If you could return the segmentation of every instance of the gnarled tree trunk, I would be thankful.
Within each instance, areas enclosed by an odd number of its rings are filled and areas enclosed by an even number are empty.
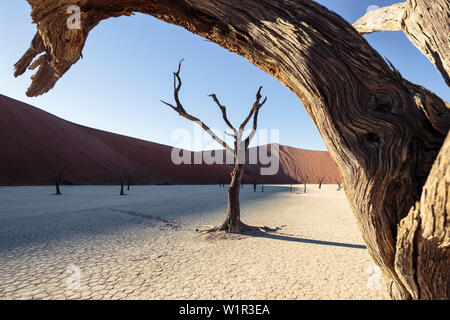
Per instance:
[[[219,229],[224,231],[236,233],[240,232],[245,230],[248,226],[244,224],[241,220],[240,211],[240,199],[239,201],[240,189],[241,183],[244,172],[245,164],[240,164],[236,162],[234,168],[230,185],[228,188],[228,199],[227,216],[223,224]]]
[[[450,209],[450,138],[449,134],[435,162],[424,187],[420,199],[411,210],[407,217],[402,220],[398,229],[395,265],[396,270],[411,295],[415,299],[447,299],[450,295],[450,223],[449,219]]]
[[[397,226],[408,214],[412,206],[420,199],[423,187],[450,127],[449,106],[435,95],[423,88],[407,81],[374,50],[348,22],[311,0],[177,0],[142,1],[134,0],[40,0],[30,1],[33,7],[32,16],[39,30],[31,48],[17,66],[17,75],[29,65],[36,54],[46,49],[46,55],[41,56],[33,66],[41,65],[27,93],[32,96],[44,93],[79,59],[89,31],[103,19],[128,14],[136,11],[152,15],[164,21],[182,26],[246,58],[255,65],[271,74],[297,94],[315,123],[339,168],[347,195],[370,254],[383,271],[392,297],[400,299],[421,298],[450,298],[446,290],[436,290],[428,296],[417,294],[424,282],[431,286],[434,279],[444,277],[439,273],[448,272],[444,261],[435,261],[443,267],[436,268],[414,287],[409,284],[396,262],[401,254],[396,243],[398,232]],[[78,3],[82,12],[82,30],[65,30],[66,7]],[[417,0],[416,14],[425,9],[423,1]],[[436,253],[444,249],[437,244],[430,243]],[[407,261],[415,258],[404,255]]]

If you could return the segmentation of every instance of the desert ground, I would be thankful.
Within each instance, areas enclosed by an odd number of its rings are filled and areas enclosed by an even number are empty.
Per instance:
[[[195,231],[201,225],[218,225],[225,219],[226,205],[226,189],[218,186],[133,186],[127,196],[119,196],[119,186],[62,186],[63,196],[54,196],[54,187],[0,187],[0,299],[387,299],[384,288],[380,286],[379,275],[367,251],[344,193],[336,191],[337,185],[324,185],[320,191],[317,185],[308,185],[306,195],[301,185],[291,194],[289,186],[266,186],[254,194],[252,186],[245,185],[241,193],[242,220],[247,224],[275,229],[267,232],[220,237]]]

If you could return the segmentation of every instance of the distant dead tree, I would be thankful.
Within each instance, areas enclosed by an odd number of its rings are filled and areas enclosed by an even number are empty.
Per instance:
[[[307,184],[309,177],[310,176],[306,176],[303,181],[304,183],[304,193],[306,193],[307,188]]]
[[[319,180],[319,188],[320,190],[325,179],[325,177],[321,177]]]
[[[124,191],[124,187],[125,181],[124,179],[120,179],[121,188],[120,190],[120,194],[121,196],[125,195]]]
[[[258,165],[250,165],[248,166],[249,170],[251,167],[251,171],[250,175],[252,178],[252,183],[254,192],[257,192],[258,179],[259,181],[261,177],[259,173],[258,175]]]
[[[130,191],[131,186],[134,182],[134,174],[133,172],[129,172],[127,175],[127,191]]]
[[[120,190],[120,194],[121,196],[125,195],[124,189],[125,187],[127,176],[125,172],[121,172],[123,173],[119,174]]]
[[[165,180],[157,183],[156,184],[156,185],[163,186],[168,186],[173,185],[172,181],[171,183],[170,180]]]
[[[56,195],[62,195],[62,194],[60,190],[60,186],[62,182],[62,179],[63,169],[61,169],[53,176],[53,180],[55,184],[56,190],[55,196]]]
[[[214,133],[210,129],[204,122],[188,113],[184,108],[180,101],[179,94],[182,84],[180,76],[181,65],[183,60],[180,60],[177,71],[173,73],[173,81],[175,105],[162,101],[163,103],[171,108],[181,116],[200,125],[204,131],[205,131],[228,152],[232,154],[234,158],[234,167],[231,176],[231,182],[228,191],[228,201],[227,216],[223,224],[216,230],[228,232],[241,232],[251,228],[242,222],[240,216],[240,204],[239,200],[240,188],[245,166],[245,157],[250,143],[256,133],[258,116],[260,108],[266,103],[267,97],[261,102],[261,93],[262,87],[259,88],[256,95],[256,100],[251,109],[249,114],[237,130],[227,118],[226,107],[221,104],[215,94],[209,95],[221,110],[223,119],[229,128],[232,130],[233,134],[229,134],[234,140],[234,148],[231,147]],[[252,131],[246,139],[243,139],[243,132],[246,126],[253,116],[253,124]]]

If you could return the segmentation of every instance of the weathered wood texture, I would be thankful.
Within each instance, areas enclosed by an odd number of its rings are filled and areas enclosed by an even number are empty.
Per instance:
[[[397,226],[419,199],[426,180],[450,128],[449,105],[424,88],[408,82],[375,51],[350,23],[311,0],[171,0],[149,1],[127,0],[58,0],[29,0],[33,8],[32,17],[37,24],[42,43],[37,40],[38,45],[18,66],[18,71],[22,71],[34,53],[44,45],[46,54],[28,92],[32,96],[42,94],[51,88],[55,82],[79,57],[89,31],[103,19],[137,11],[152,15],[164,21],[184,27],[246,58],[254,64],[272,75],[297,94],[318,128],[341,173],[347,195],[370,254],[383,271],[393,298],[410,299],[409,285],[395,267]],[[70,3],[81,6],[83,27],[81,31],[65,29],[66,8]],[[430,275],[429,280],[440,275]]]
[[[365,34],[380,31],[402,31],[402,22],[405,15],[405,11],[406,3],[402,2],[403,3],[396,4],[386,7],[379,8],[378,10],[373,10],[366,13],[363,17],[356,21],[353,25],[361,34]]]
[[[402,220],[398,230],[395,268],[414,299],[447,299],[450,295],[450,223],[449,219],[450,209],[450,138],[449,134],[439,155],[435,162],[422,192],[421,198],[411,210],[407,217]]]
[[[366,15],[354,23],[354,27],[362,34],[380,31],[403,31],[410,40],[436,67],[441,73],[446,83],[450,86],[450,0],[408,0],[408,1],[368,12]]]

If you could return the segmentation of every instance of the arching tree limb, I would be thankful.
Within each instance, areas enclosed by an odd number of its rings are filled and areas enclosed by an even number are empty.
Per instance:
[[[397,71],[389,66],[383,59],[352,26],[340,17],[311,0],[177,0],[142,1],[134,0],[31,0],[33,20],[37,23],[47,53],[55,63],[49,65],[54,70],[66,70],[79,59],[88,31],[104,19],[137,11],[152,15],[164,21],[184,27],[246,58],[254,64],[272,75],[297,94],[318,128],[341,173],[348,198],[371,256],[382,269],[389,284],[391,297],[402,299],[411,298],[409,286],[395,267],[397,226],[419,199],[426,180],[450,128],[449,106],[432,93],[403,79]],[[81,7],[83,28],[77,41],[62,41],[65,36],[65,10],[69,4],[77,4]],[[28,95],[40,95],[48,89],[45,79],[46,68],[42,74],[34,78]],[[430,275],[427,280],[431,281],[437,275]],[[423,4],[424,0],[417,0],[417,4]],[[437,10],[434,5],[430,10]]]
[[[402,31],[402,24],[405,13],[405,6],[407,5],[403,2],[386,7],[383,7],[377,10],[370,11],[365,15],[354,23],[353,25],[361,34],[365,34],[370,33],[381,31]]]
[[[450,41],[449,37],[450,31],[450,1],[446,0],[408,0],[405,2],[371,11],[354,23],[353,26],[362,34],[380,31],[403,31],[409,39],[436,67],[439,70],[447,84],[450,86]]]

